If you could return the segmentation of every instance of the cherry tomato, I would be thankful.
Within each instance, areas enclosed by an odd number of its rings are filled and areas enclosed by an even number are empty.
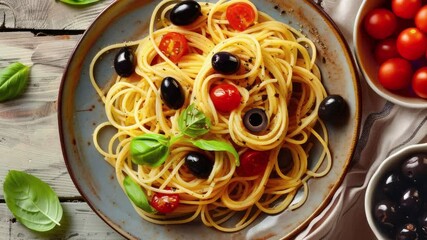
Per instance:
[[[382,40],[376,45],[375,50],[375,57],[376,61],[380,64],[387,60],[391,58],[398,57],[399,57],[396,46],[396,39],[392,38],[387,38],[389,39]]]
[[[380,66],[378,74],[378,79],[381,84],[387,89],[392,90],[397,90],[402,89],[410,85],[413,71],[410,62],[402,58],[393,58],[386,61],[382,64]]]
[[[376,39],[383,39],[388,37],[392,35],[395,31],[397,27],[397,21],[395,15],[390,11],[384,8],[379,8],[371,10],[365,17],[364,20],[364,27],[368,34],[372,37]]]
[[[177,63],[182,57],[188,53],[189,49],[187,40],[184,35],[176,32],[169,32],[163,36],[159,45],[159,48],[172,62]]]
[[[421,57],[425,54],[427,47],[427,37],[419,29],[415,28],[407,28],[400,33],[397,38],[397,42],[396,44],[398,52],[401,56],[409,60],[415,60]]]
[[[415,18],[414,17],[420,8],[421,8],[422,4],[421,0],[392,0],[392,10],[396,16],[407,19]]]
[[[169,213],[175,210],[179,205],[180,198],[178,194],[170,194],[160,193],[156,192],[153,196],[151,200],[151,206],[161,213]]]
[[[426,33],[427,33],[427,5],[425,5],[418,11],[415,17],[415,24],[417,28]]]
[[[425,67],[418,69],[414,74],[412,80],[412,85],[413,89],[417,96],[421,97],[422,98],[427,98],[427,67]]]
[[[243,2],[236,2],[238,3],[234,3],[227,7],[226,13],[226,17],[229,22],[230,26],[234,29],[239,31],[243,31],[248,28],[248,27],[254,23],[256,15],[254,10],[251,5],[248,4]]]
[[[235,109],[240,105],[241,99],[242,98],[238,90],[234,85],[225,83],[223,83],[213,87],[210,91],[210,97],[216,109],[221,112],[230,112]]]
[[[241,166],[237,167],[236,171],[239,176],[246,176],[244,177],[259,175],[263,174],[267,166],[269,159],[269,152],[265,151],[258,151],[250,149],[247,150],[247,151],[243,153],[240,157],[240,165]]]

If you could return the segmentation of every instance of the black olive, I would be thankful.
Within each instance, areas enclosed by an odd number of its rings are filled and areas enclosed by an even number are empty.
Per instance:
[[[183,90],[181,86],[177,80],[172,77],[167,77],[162,80],[160,91],[161,97],[163,101],[169,108],[174,109],[178,109],[182,107],[184,103],[185,99],[185,95]]]
[[[240,60],[238,57],[231,53],[227,52],[219,52],[215,54],[214,54],[211,60],[212,66],[216,71],[223,74],[228,75],[232,74],[238,71],[240,67]]]
[[[185,164],[194,176],[198,177],[199,178],[207,178],[210,174],[213,168],[214,162],[208,158],[204,155],[198,152],[189,152],[185,159]]]
[[[333,124],[341,124],[347,119],[348,115],[348,107],[346,102],[341,96],[337,95],[329,95],[322,101],[319,107],[318,112],[319,118],[326,122],[329,122]]]
[[[169,18],[171,22],[175,25],[179,26],[183,26],[188,25],[194,22],[201,14],[201,6],[195,1],[182,1],[174,6],[170,13]]]
[[[403,191],[406,184],[406,183],[402,178],[402,177],[399,173],[395,172],[392,172],[387,175],[386,176],[383,182],[383,192],[389,196],[389,197],[397,200],[400,199],[401,192]]]
[[[278,159],[277,159],[279,167],[282,172],[283,173],[287,173],[291,170],[292,170],[294,163],[293,165],[293,160],[291,151],[287,148],[281,148],[278,155]]]
[[[397,230],[396,239],[397,240],[418,240],[419,238],[416,225],[415,225],[411,223],[408,223],[404,225],[399,229]]]
[[[387,230],[389,231],[395,228],[400,216],[398,212],[398,208],[396,204],[394,202],[387,200],[382,200],[377,204],[376,205],[374,211],[374,215],[377,222]]]
[[[401,168],[403,175],[413,182],[417,183],[417,182],[421,183],[427,180],[427,154],[421,154],[421,153],[412,156],[404,161]]]
[[[130,48],[126,47],[122,48],[121,48],[115,57],[114,62],[114,67],[117,74],[122,77],[128,77],[134,73],[135,67],[134,55]]]
[[[404,213],[405,213],[409,216],[413,216],[417,215],[422,208],[422,199],[421,201],[419,190],[414,187],[410,187],[404,191],[400,200],[400,206]]]
[[[427,212],[425,212],[419,217],[418,221],[419,231],[422,238],[427,239]]]
[[[259,108],[253,108],[245,113],[243,119],[244,126],[251,132],[256,133],[260,132],[266,129],[269,123],[268,117],[267,116],[264,110]]]

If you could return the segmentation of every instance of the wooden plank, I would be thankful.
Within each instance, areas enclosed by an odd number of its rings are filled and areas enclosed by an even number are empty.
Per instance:
[[[100,13],[105,8],[115,0],[102,0],[98,3],[82,7],[76,7],[65,4],[57,0],[0,0],[0,26],[10,29],[52,29],[67,30],[86,29]]]
[[[28,87],[23,95],[15,100],[0,103],[0,150],[1,154],[0,159],[1,164],[0,173],[0,186],[9,169],[24,170],[37,176],[52,186],[59,196],[75,198],[80,196],[70,178],[64,163],[60,144],[57,123],[57,103],[58,91],[62,75],[68,59],[78,40],[82,36],[55,36],[35,37],[30,33],[0,33],[0,69],[15,61],[19,61],[25,64],[31,65],[30,82]],[[0,192],[0,200],[4,193]]]
[[[43,233],[36,232],[28,229],[20,223],[16,221],[12,214],[4,203],[0,203],[0,239],[9,240],[49,239],[69,239],[112,240],[119,240],[124,238],[112,229],[93,212],[86,203],[78,203],[68,202],[66,203],[62,203],[64,214],[59,226],[55,227],[53,230]]]

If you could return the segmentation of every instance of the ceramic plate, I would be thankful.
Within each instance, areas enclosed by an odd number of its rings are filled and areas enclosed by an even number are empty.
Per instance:
[[[153,224],[145,221],[136,213],[115,178],[114,170],[95,149],[92,142],[92,134],[95,127],[106,120],[104,108],[89,80],[89,65],[91,60],[99,50],[110,44],[140,39],[146,35],[150,17],[158,1],[136,0],[117,0],[99,16],[84,34],[71,57],[62,81],[59,96],[59,129],[64,158],[70,175],[79,191],[96,213],[113,228],[127,238],[136,239],[237,239],[278,239],[291,237],[302,231],[309,222],[324,209],[343,179],[350,162],[357,138],[360,124],[360,113],[359,84],[353,59],[345,40],[332,22],[320,8],[310,0],[252,0],[258,9],[267,13],[276,19],[291,25],[305,34],[316,43],[318,51],[318,63],[326,89],[331,94],[339,94],[346,99],[350,107],[350,115],[347,125],[336,128],[329,126],[330,146],[333,156],[333,167],[327,176],[309,181],[309,197],[302,207],[293,211],[288,210],[273,216],[262,215],[253,224],[241,231],[234,233],[223,233],[197,222],[181,225],[166,226]],[[98,82],[101,86],[111,80],[114,74],[112,66],[113,56],[106,55],[95,70],[96,78],[106,82]]]

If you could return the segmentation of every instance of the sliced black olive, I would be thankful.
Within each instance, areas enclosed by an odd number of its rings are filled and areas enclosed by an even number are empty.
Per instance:
[[[347,119],[348,115],[348,107],[346,102],[341,96],[337,95],[330,95],[325,98],[320,104],[318,112],[319,118],[326,122],[329,122],[333,124],[338,124],[342,123]]]
[[[174,109],[178,109],[182,107],[184,103],[185,99],[185,95],[183,90],[181,86],[177,80],[172,77],[167,77],[162,80],[160,91],[161,97],[163,101],[169,108]]]
[[[204,155],[198,152],[189,152],[185,159],[185,164],[194,176],[198,177],[199,178],[207,178],[210,174],[213,168],[214,162],[208,158]]]
[[[240,66],[240,60],[238,57],[231,53],[227,52],[219,52],[215,54],[214,54],[211,60],[212,66],[216,71],[223,74],[228,75],[235,73],[239,70]]]
[[[201,14],[201,6],[195,1],[182,1],[174,6],[170,13],[169,18],[171,22],[175,25],[179,26],[183,26],[188,25],[194,22]]]
[[[126,47],[122,48],[121,48],[115,57],[114,62],[114,67],[117,74],[122,77],[128,77],[134,73],[135,67],[134,55],[130,48]]]
[[[269,120],[264,110],[259,108],[253,108],[245,113],[243,119],[244,126],[251,132],[256,133],[260,132],[266,129],[269,123]]]

